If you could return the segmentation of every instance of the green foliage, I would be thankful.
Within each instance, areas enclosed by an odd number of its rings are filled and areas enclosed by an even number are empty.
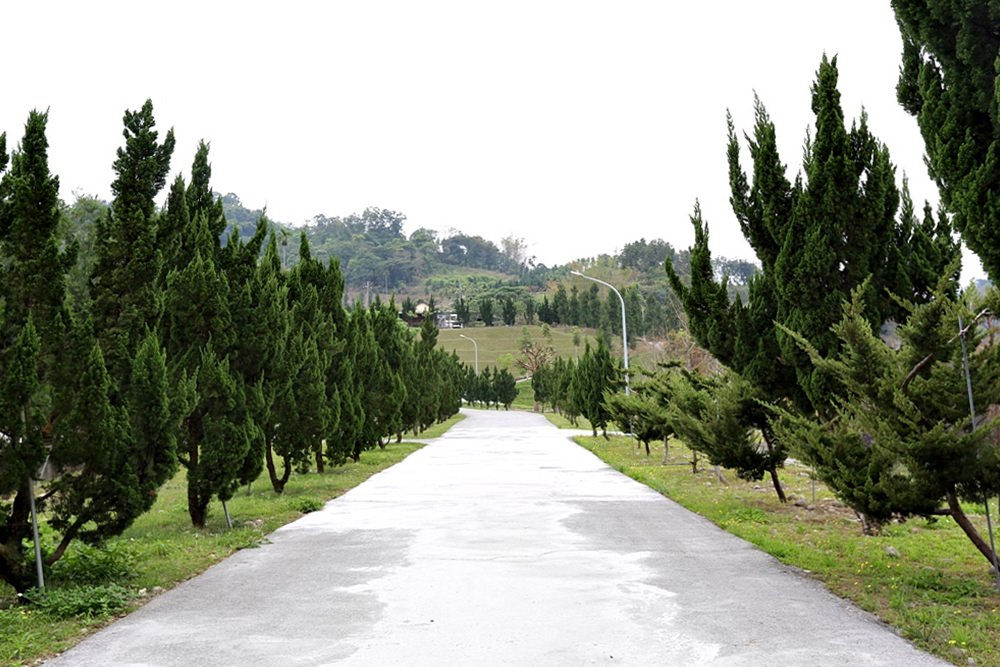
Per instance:
[[[691,253],[691,285],[687,288],[669,265],[670,283],[684,303],[693,336],[722,362],[746,378],[768,401],[790,400],[803,409],[825,409],[833,394],[827,377],[812,365],[791,337],[774,328],[775,321],[808,337],[826,354],[839,345],[830,328],[840,317],[841,302],[871,275],[865,300],[868,320],[874,329],[886,319],[903,315],[892,293],[909,300],[926,300],[938,278],[959,254],[942,220],[916,223],[905,189],[899,219],[894,218],[900,200],[887,150],[870,134],[865,117],[847,130],[839,101],[836,60],[822,60],[812,92],[817,127],[805,146],[805,178],[789,182],[777,151],[775,128],[759,100],[756,105],[756,122],[749,146],[754,170],[750,180],[740,166],[740,147],[730,118],[728,155],[733,207],[744,233],[761,262],[762,271],[750,280],[748,301],[729,303],[725,281],[714,281],[706,231],[697,206],[693,218],[697,241]]]
[[[1000,4],[994,0],[971,2],[960,0],[934,0],[927,2],[892,0],[892,5],[903,40],[903,50],[897,94],[902,107],[916,118],[925,142],[929,174],[938,185],[943,203],[953,215],[953,223],[966,243],[980,258],[986,271],[995,282],[1000,278],[1000,120],[998,116],[998,85],[996,60],[1000,49],[1000,34],[994,28],[1000,21]]]
[[[65,556],[52,567],[53,579],[57,582],[65,582],[77,586],[97,586],[133,578],[137,565],[135,554],[127,542],[115,541],[96,547],[76,542],[67,552]]]
[[[26,592],[25,597],[39,609],[56,619],[65,619],[78,617],[91,618],[104,618],[120,613],[128,609],[133,599],[132,591],[118,584],[107,584],[75,586],[67,588],[51,588],[42,593],[35,590]]]
[[[724,372],[714,377],[702,377],[689,373],[674,373],[669,381],[671,400],[668,419],[677,435],[692,449],[707,456],[710,463],[734,470],[741,479],[756,481],[770,473],[778,498],[784,502],[785,496],[778,480],[777,469],[783,466],[788,454],[780,438],[773,441],[765,440],[753,425],[763,420],[757,413],[764,411],[751,385],[736,373]]]
[[[655,440],[663,441],[665,445],[675,433],[674,428],[669,418],[669,408],[673,398],[670,380],[671,374],[665,371],[650,375],[640,375],[632,382],[630,395],[622,392],[606,394],[605,401],[610,417],[623,428],[629,431],[649,450],[649,443]]]
[[[159,331],[170,361],[170,374],[176,396],[186,396],[183,412],[178,409],[180,462],[187,468],[189,513],[194,526],[205,526],[209,501],[215,496],[227,501],[238,486],[253,480],[260,471],[263,460],[263,434],[250,412],[261,396],[249,390],[243,372],[252,375],[251,351],[238,346],[248,338],[252,309],[248,292],[244,289],[260,247],[247,253],[239,242],[223,252],[219,239],[221,207],[212,201],[207,183],[210,172],[207,161],[207,147],[200,145],[192,170],[192,189],[184,190],[182,181],[177,182],[171,194],[167,216],[189,223],[174,234],[175,247],[168,249],[173,265],[167,278],[164,316]],[[190,254],[184,255],[179,249],[187,249]]]
[[[494,320],[494,302],[492,298],[487,296],[484,296],[478,301],[480,318],[486,327],[493,326]]]
[[[325,503],[321,499],[314,497],[300,497],[295,500],[294,505],[298,511],[304,514],[314,512],[323,509]]]
[[[992,421],[971,430],[965,377],[963,373],[963,343],[958,320],[972,324],[966,331],[974,405],[987,406],[1000,390],[996,345],[982,344],[983,334],[976,325],[970,294],[955,302],[947,295],[955,286],[944,278],[930,303],[913,306],[909,319],[899,330],[900,349],[889,348],[871,332],[863,317],[863,289],[857,289],[835,332],[844,344],[838,355],[825,357],[803,337],[796,338],[815,364],[842,386],[834,418],[819,424],[789,415],[777,425],[784,436],[806,442],[805,452],[816,465],[819,475],[848,504],[862,514],[872,530],[892,519],[931,514],[946,502],[950,512],[984,556],[992,562],[993,552],[966,520],[958,500],[981,501],[1000,492],[1000,461],[992,437]]]
[[[160,144],[151,101],[147,100],[139,111],[125,111],[125,146],[118,149],[114,169],[116,177],[111,187],[114,196],[109,213],[97,224],[97,259],[90,281],[90,293],[93,299],[92,318],[111,375],[124,385],[127,381],[131,357],[146,329],[154,327],[163,309],[158,288],[163,260],[157,242],[155,198],[164,185],[175,143],[173,132],[169,130]]]
[[[569,385],[569,399],[579,413],[589,421],[595,433],[599,427],[605,434],[611,417],[604,400],[606,393],[616,391],[620,380],[620,370],[612,359],[608,350],[601,339],[598,339],[597,349],[591,349],[588,343],[583,354],[572,375]]]
[[[117,367],[109,366],[87,323],[74,319],[67,307],[65,275],[75,263],[75,246],[58,251],[59,206],[56,197],[57,180],[48,174],[45,115],[34,113],[30,116],[21,150],[14,155],[11,170],[0,183],[0,216],[4,233],[0,241],[0,261],[4,274],[0,291],[5,306],[0,331],[0,387],[0,494],[13,500],[0,506],[0,576],[20,590],[31,582],[26,550],[29,478],[42,477],[36,502],[54,535],[55,545],[44,554],[48,565],[58,561],[75,538],[96,544],[121,532],[154,502],[159,485],[174,472],[173,441],[166,426],[166,387],[161,353],[145,327],[127,333],[119,329],[113,335],[115,352],[129,351]],[[137,197],[120,211],[140,211]],[[125,193],[124,178],[118,179],[115,191]],[[120,156],[118,165],[128,161]]]

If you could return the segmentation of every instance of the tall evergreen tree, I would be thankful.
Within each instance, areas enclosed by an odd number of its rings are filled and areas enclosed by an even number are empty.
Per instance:
[[[525,324],[529,325],[533,325],[537,312],[537,303],[532,296],[526,296],[524,299],[524,307],[523,309]]]
[[[224,258],[211,205],[205,208],[205,198],[190,195],[179,178],[172,188],[164,218],[168,220],[174,245],[166,249],[168,269],[160,334],[169,356],[176,414],[181,425],[179,432],[179,461],[187,469],[188,507],[193,526],[203,527],[207,520],[209,503],[214,496],[226,502],[240,485],[252,481],[263,468],[264,437],[251,412],[262,410],[262,395],[245,382],[243,373],[252,365],[249,352],[239,349],[241,335],[244,339],[249,297],[241,280],[248,268],[233,260],[233,285],[219,266]],[[205,170],[208,157],[201,144],[193,169],[200,172],[199,190],[207,189]],[[238,332],[236,324],[242,324],[244,330]]]
[[[377,406],[374,416],[378,426],[378,439],[375,445],[384,446],[383,440],[402,431],[402,406],[407,400],[407,391],[403,373],[406,367],[406,357],[412,353],[412,343],[409,336],[409,330],[396,315],[394,303],[387,305],[376,304],[369,311],[372,331],[378,356],[378,372],[374,375],[368,374],[368,390],[376,398]],[[374,407],[374,402],[370,401],[369,405]]]
[[[552,302],[552,307],[555,324],[570,324],[570,309],[568,296],[564,283],[558,283]]]
[[[121,532],[155,500],[157,488],[175,471],[173,439],[170,434],[163,354],[148,333],[139,336],[133,359],[128,362],[129,377],[117,383],[108,374],[101,351],[87,327],[73,320],[66,305],[66,275],[74,262],[74,248],[61,250],[57,244],[58,180],[48,172],[46,128],[47,114],[31,112],[19,151],[14,154],[11,169],[0,181],[0,385],[0,496],[12,499],[0,505],[0,576],[21,592],[31,585],[31,568],[23,546],[30,537],[28,517],[32,484],[45,463],[44,488],[35,500],[58,542],[44,557],[49,564],[59,559],[74,538],[94,543]],[[118,386],[128,386],[126,394],[112,397]],[[3,153],[0,168],[8,161]]]
[[[897,95],[902,107],[916,118],[925,144],[929,174],[938,185],[943,203],[953,215],[953,223],[966,243],[981,259],[985,269],[994,282],[1000,280],[1000,80],[997,76],[997,59],[1000,52],[1000,3],[996,0],[891,0],[903,40],[903,49]]]
[[[908,233],[894,217],[899,200],[887,151],[868,131],[866,119],[846,130],[837,92],[836,60],[823,59],[813,89],[813,107],[817,117],[814,137],[805,145],[805,177],[789,183],[778,154],[774,125],[758,100],[753,139],[749,142],[754,174],[751,182],[740,166],[739,145],[730,119],[728,149],[733,208],[742,229],[761,262],[761,270],[750,280],[748,304],[729,303],[725,281],[714,281],[706,227],[696,206],[693,222],[697,240],[691,252],[691,285],[686,288],[670,264],[666,265],[671,285],[683,303],[693,336],[725,364],[749,380],[767,400],[790,399],[804,409],[823,408],[833,396],[822,372],[814,368],[792,338],[775,330],[774,321],[813,338],[824,354],[836,349],[838,343],[830,331],[851,291],[871,275],[866,302],[873,329],[889,318],[899,318],[902,310],[889,292],[906,287],[903,299],[927,298],[937,278],[959,253],[944,225],[921,229],[933,237],[902,258],[893,244]]]
[[[585,346],[585,351],[573,373],[570,387],[571,401],[576,408],[590,423],[595,437],[599,428],[607,439],[607,426],[611,418],[605,400],[605,392],[615,393],[619,380],[619,373],[607,347],[599,338],[596,350],[591,348],[589,342]]]
[[[501,298],[501,315],[503,323],[507,326],[513,326],[516,320],[517,312],[516,302],[512,296],[508,295]]]
[[[479,301],[479,306],[480,316],[485,326],[489,327],[493,326],[494,320],[494,300],[488,296],[482,296]]]
[[[574,326],[581,326],[581,308],[579,290],[575,284],[571,286],[568,302],[568,319],[567,324]]]
[[[920,227],[931,239],[914,245],[906,255],[899,253],[894,243],[913,234],[913,224],[894,220],[899,199],[887,150],[869,132],[865,118],[849,130],[845,127],[837,90],[836,60],[823,59],[812,92],[816,124],[815,134],[806,144],[803,178],[790,183],[777,151],[776,130],[759,99],[756,104],[756,123],[749,144],[753,167],[751,181],[740,165],[740,146],[729,118],[729,172],[733,210],[762,267],[749,283],[748,301],[729,303],[727,283],[715,281],[706,228],[697,205],[692,219],[697,240],[690,254],[691,286],[684,286],[672,264],[667,264],[668,277],[687,314],[693,336],[724,364],[746,379],[763,400],[780,403],[790,402],[807,412],[828,410],[836,393],[826,369],[815,368],[793,338],[775,328],[775,321],[812,339],[823,354],[831,354],[840,345],[830,330],[840,317],[842,303],[857,285],[866,284],[866,314],[873,331],[886,319],[900,317],[902,311],[890,292],[909,300],[925,299],[932,285],[958,253],[946,226]],[[759,454],[779,459],[786,444],[776,438],[767,415],[758,410],[742,412],[763,434],[768,447]]]
[[[505,410],[509,410],[510,406],[517,397],[518,391],[516,381],[512,374],[506,369],[500,369],[494,376],[494,382],[496,386],[495,394],[498,405],[502,405]]]
[[[92,318],[109,370],[117,383],[127,383],[130,362],[146,329],[155,327],[163,311],[159,284],[163,259],[157,247],[156,197],[165,184],[175,143],[173,131],[168,131],[161,144],[155,125],[152,103],[148,99],[140,110],[124,112],[124,146],[118,149],[114,167],[116,177],[111,186],[114,197],[108,215],[98,223],[96,244],[97,262],[89,283],[92,300]]]
[[[900,347],[889,347],[872,332],[864,319],[860,288],[834,330],[845,345],[836,355],[824,357],[801,336],[798,341],[818,366],[824,366],[843,387],[835,418],[820,424],[791,415],[777,424],[784,436],[803,440],[810,456],[824,463],[817,470],[838,496],[862,516],[867,533],[890,520],[916,515],[950,514],[989,563],[995,563],[993,550],[966,515],[959,501],[982,502],[1000,491],[1000,461],[995,443],[995,418],[972,429],[962,349],[967,346],[973,403],[981,409],[994,400],[1000,385],[997,358],[1000,347],[985,342],[972,307],[978,297],[967,293],[958,300],[950,298],[955,288],[954,276],[945,276],[929,303],[911,307],[912,314],[898,331]]]

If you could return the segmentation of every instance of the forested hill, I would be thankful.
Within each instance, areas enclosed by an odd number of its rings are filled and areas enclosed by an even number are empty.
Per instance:
[[[444,236],[434,229],[420,228],[407,235],[403,234],[404,214],[372,207],[359,214],[329,217],[317,214],[305,227],[296,228],[275,221],[285,259],[290,265],[297,260],[301,233],[305,233],[312,255],[322,260],[338,257],[348,289],[361,290],[367,286],[380,293],[437,293],[466,290],[468,282],[503,282],[543,292],[551,281],[567,277],[570,266],[548,267],[527,254],[527,240],[510,236],[500,240],[499,245],[482,237],[459,232]],[[637,282],[662,282],[664,261],[670,259],[683,277],[689,273],[688,250],[676,250],[666,241],[641,239],[625,245],[617,255],[582,258],[576,264],[583,266],[602,265],[631,272]],[[239,228],[242,237],[250,237],[263,211],[247,209],[234,193],[222,196],[226,219]],[[755,272],[755,265],[745,260],[717,257],[713,261],[718,276],[728,275],[735,290],[739,293]],[[480,273],[478,281],[471,274]]]
[[[626,244],[618,254],[584,258],[567,265],[548,267],[527,255],[527,240],[507,236],[497,244],[482,237],[455,232],[445,236],[432,229],[420,228],[407,235],[403,233],[404,214],[372,207],[361,213],[340,217],[317,216],[307,225],[298,229],[272,220],[283,262],[287,268],[298,262],[301,234],[307,238],[312,256],[323,262],[337,257],[345,278],[347,303],[360,297],[396,298],[397,302],[432,300],[449,310],[460,297],[476,312],[482,300],[491,298],[498,304],[509,298],[516,300],[522,310],[527,299],[540,306],[561,297],[571,304],[579,287],[570,269],[586,269],[590,274],[636,292],[642,311],[652,315],[662,312],[661,325],[648,331],[650,336],[680,325],[680,306],[668,284],[663,262],[669,259],[686,282],[690,273],[688,250],[676,250],[668,241],[640,239]],[[62,207],[63,237],[80,243],[79,263],[70,274],[70,294],[84,302],[94,255],[94,230],[97,220],[106,214],[107,203],[88,197],[79,197],[73,204]],[[236,194],[221,195],[228,227],[223,233],[223,243],[235,228],[244,240],[252,236],[263,211],[245,208]],[[728,275],[731,295],[745,296],[748,282],[757,268],[750,262],[719,257],[713,259],[716,276]]]

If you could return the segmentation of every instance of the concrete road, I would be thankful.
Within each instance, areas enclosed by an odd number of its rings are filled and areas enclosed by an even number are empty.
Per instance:
[[[821,586],[608,467],[535,414],[470,411],[467,418],[439,440],[310,515],[274,533],[266,547],[241,552],[81,643],[49,665],[342,665],[361,666],[424,665],[836,665],[945,665],[917,650],[868,615],[827,593]]]

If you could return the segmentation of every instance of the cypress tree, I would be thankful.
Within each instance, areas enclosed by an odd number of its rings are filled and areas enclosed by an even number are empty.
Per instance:
[[[479,306],[480,316],[485,326],[489,327],[494,325],[494,302],[492,298],[488,296],[482,296],[479,301]]]
[[[618,371],[603,340],[599,339],[596,350],[591,348],[589,342],[585,345],[585,350],[570,379],[570,400],[578,412],[590,422],[595,438],[599,427],[607,439],[607,426],[611,417],[604,400],[605,392],[613,392],[617,389]]]
[[[898,100],[905,110],[916,118],[924,141],[929,174],[938,186],[943,204],[953,216],[952,221],[966,243],[980,258],[985,269],[994,282],[1000,280],[1000,115],[997,110],[1000,91],[996,60],[1000,51],[1000,3],[995,0],[972,2],[965,0],[891,0],[903,41],[902,62],[897,90]]]
[[[838,496],[862,516],[867,533],[889,521],[915,515],[950,514],[983,556],[993,565],[994,553],[965,514],[959,501],[982,502],[1000,491],[1000,466],[990,421],[971,430],[961,336],[955,335],[962,320],[969,352],[969,367],[974,405],[987,406],[1000,388],[996,345],[981,345],[985,334],[976,324],[973,294],[954,300],[955,277],[946,275],[928,303],[908,307],[912,313],[898,332],[899,349],[887,345],[871,331],[864,318],[863,289],[858,289],[834,331],[844,344],[836,355],[824,356],[802,336],[796,339],[817,366],[822,366],[842,385],[835,418],[818,424],[790,414],[776,425],[784,436],[803,440],[810,455],[823,463],[817,470]]]
[[[262,348],[256,330],[257,316],[265,317],[251,287],[260,250],[267,231],[266,219],[260,218],[255,235],[245,244],[235,234],[223,248],[220,235],[226,226],[220,202],[211,192],[207,145],[201,141],[194,157],[190,188],[178,177],[171,189],[161,239],[174,241],[165,251],[167,269],[165,310],[160,333],[170,356],[171,372],[177,399],[183,465],[187,468],[189,512],[194,526],[204,526],[211,497],[227,500],[238,485],[251,483],[264,468],[265,436],[253,417],[265,415],[267,391],[260,381],[264,359],[271,351]]]
[[[74,538],[94,543],[121,532],[154,502],[157,489],[175,470],[173,441],[169,432],[163,355],[148,333],[138,332],[134,359],[128,360],[128,378],[110,377],[101,352],[88,326],[74,320],[66,305],[66,275],[74,263],[75,248],[59,249],[56,229],[59,221],[58,180],[48,172],[46,128],[47,114],[31,112],[19,151],[14,154],[11,169],[0,181],[0,363],[0,460],[0,496],[11,498],[11,503],[0,505],[0,576],[21,592],[31,585],[31,570],[22,546],[31,537],[28,520],[30,483],[47,460],[45,483],[36,504],[54,533],[56,547],[44,555],[49,565],[59,559]],[[0,159],[0,167],[7,162],[5,153]]]
[[[559,283],[552,301],[553,324],[570,324],[570,315],[569,300],[564,283]]]
[[[126,111],[124,117],[125,146],[118,148],[114,168],[116,177],[111,186],[114,197],[108,213],[97,225],[96,264],[90,279],[90,293],[93,300],[92,319],[111,375],[123,390],[129,376],[129,365],[146,328],[154,328],[162,312],[162,298],[159,285],[163,258],[157,247],[157,227],[155,198],[165,184],[175,143],[172,129],[159,143],[151,101],[147,100],[139,111]]]
[[[180,462],[187,469],[189,514],[195,527],[205,526],[209,502],[214,494],[222,500],[228,499],[241,481],[242,466],[252,447],[251,434],[247,429],[247,407],[245,394],[230,368],[229,361],[216,350],[229,350],[234,334],[228,305],[230,289],[211,257],[215,253],[202,215],[193,221],[189,232],[198,235],[195,255],[183,269],[173,271],[168,278],[162,335],[171,363],[171,372],[176,394],[185,400],[186,406],[177,409],[183,416],[179,438]]]
[[[394,434],[401,434],[403,427],[403,406],[407,403],[408,397],[405,376],[407,369],[407,359],[412,353],[412,344],[409,330],[396,314],[394,305],[391,301],[387,306],[374,305],[370,310],[373,333],[384,371],[383,377],[373,378],[375,385],[372,389],[379,398],[380,406],[378,417],[380,428],[380,438],[387,438]]]
[[[636,374],[637,381],[633,381],[631,393],[627,395],[622,392],[607,395],[606,404],[611,419],[624,428],[629,428],[638,441],[644,445],[647,457],[650,453],[649,443],[655,440],[662,440],[664,444],[664,453],[663,462],[667,463],[669,440],[674,434],[674,429],[669,417],[669,408],[673,400],[673,394],[669,380],[673,374],[665,368],[653,376]]]
[[[575,284],[571,286],[568,302],[568,319],[567,324],[574,326],[580,326],[581,322],[581,307],[578,287]]]
[[[891,290],[904,299],[926,299],[932,285],[958,253],[945,224],[923,222],[917,230],[905,205],[899,222],[894,218],[900,200],[887,150],[870,134],[865,117],[848,130],[845,126],[837,89],[836,60],[823,59],[812,92],[817,129],[805,148],[804,176],[789,182],[778,154],[775,129],[759,99],[756,103],[756,123],[749,143],[754,178],[748,179],[740,163],[740,147],[730,117],[728,154],[732,207],[762,266],[750,281],[747,304],[728,301],[726,281],[714,281],[706,227],[696,204],[693,220],[697,240],[690,253],[691,286],[683,285],[671,262],[666,265],[669,279],[687,313],[693,337],[750,384],[761,399],[774,403],[792,403],[805,412],[828,411],[837,389],[826,369],[816,368],[791,336],[775,328],[775,321],[808,337],[826,355],[840,345],[829,329],[840,319],[841,305],[857,285],[866,284],[866,316],[873,331],[885,320],[902,316]],[[785,443],[776,438],[767,414],[753,410],[740,412],[762,432],[768,447],[759,454],[780,459]],[[907,253],[901,253],[895,244],[902,240],[915,241]]]
[[[505,410],[509,410],[510,406],[517,397],[518,392],[516,381],[512,374],[507,369],[501,369],[494,377],[494,381],[496,385],[496,396],[498,404],[503,406]]]
[[[516,303],[513,297],[508,295],[501,298],[501,315],[503,323],[507,326],[512,326],[515,324],[517,313],[517,308]]]
[[[523,313],[524,323],[527,325],[533,325],[537,314],[537,303],[533,296],[525,296],[523,300]]]

